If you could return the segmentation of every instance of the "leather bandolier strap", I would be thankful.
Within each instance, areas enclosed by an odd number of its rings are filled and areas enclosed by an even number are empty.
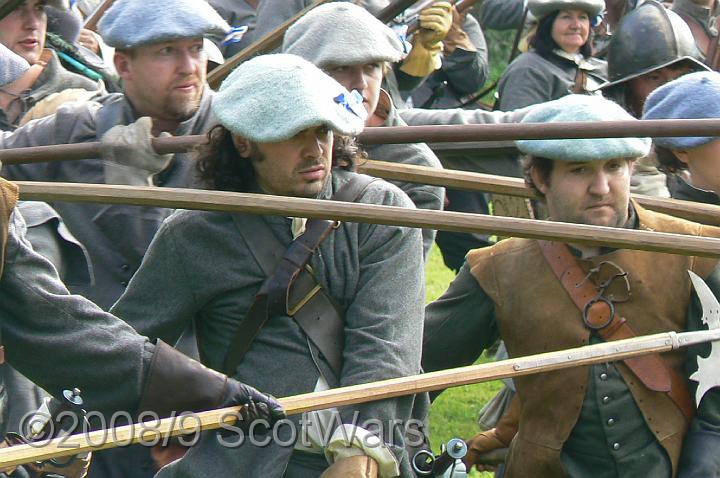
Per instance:
[[[611,341],[632,338],[637,336],[628,323],[626,319],[617,315],[611,301],[606,299],[599,299],[598,290],[582,269],[565,243],[537,240],[544,257],[571,299],[582,313],[587,326],[593,330],[605,341]],[[659,354],[652,354],[623,360],[627,366],[649,390],[666,393],[689,421],[694,415],[695,409],[688,390],[686,380],[681,374],[667,364]]]
[[[312,219],[307,221],[305,232],[292,241],[286,249],[275,236],[267,223],[259,216],[244,215],[234,217],[239,230],[255,259],[268,277],[257,294],[253,303],[240,324],[234,336],[224,362],[223,371],[229,376],[233,375],[266,321],[275,316],[286,315],[292,317],[326,360],[336,377],[340,377],[342,366],[342,354],[344,343],[344,317],[339,308],[316,281],[308,264],[312,256],[322,242],[340,223],[335,221]],[[332,200],[350,202],[357,200],[370,184],[377,179],[364,175],[356,175],[333,195]]]
[[[588,94],[587,87],[587,72],[578,66],[576,73],[575,80],[574,78],[574,83],[571,89],[572,93],[577,94]]]

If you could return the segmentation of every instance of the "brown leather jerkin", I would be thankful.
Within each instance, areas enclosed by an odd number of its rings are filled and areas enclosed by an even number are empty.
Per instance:
[[[581,313],[585,313],[588,321],[603,340],[610,341],[637,337],[626,320],[613,312],[608,301],[596,301],[588,306],[598,296],[598,292],[565,243],[538,240],[539,247],[545,259],[569,296]],[[675,370],[667,365],[659,354],[652,354],[627,359],[623,361],[628,367],[649,390],[666,393],[689,421],[694,416],[695,407],[690,396],[685,378]]]

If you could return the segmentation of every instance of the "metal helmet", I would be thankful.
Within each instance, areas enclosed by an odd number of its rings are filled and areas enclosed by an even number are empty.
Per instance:
[[[648,0],[622,18],[609,43],[607,56],[608,68],[608,82],[600,85],[599,89],[606,89],[655,70],[683,61],[688,61],[698,69],[710,70],[701,60],[702,56],[696,45],[694,38],[687,24],[675,13],[667,9],[660,3],[654,0]]]

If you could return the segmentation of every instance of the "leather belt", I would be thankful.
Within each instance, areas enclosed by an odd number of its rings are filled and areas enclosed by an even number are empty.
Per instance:
[[[582,313],[584,323],[589,329],[594,330],[604,341],[611,341],[632,338],[637,336],[628,323],[626,319],[618,315],[611,300],[601,295],[582,269],[566,244],[557,242],[538,240],[538,244],[547,262],[571,299]],[[659,354],[652,354],[625,359],[624,363],[649,390],[666,393],[689,421],[694,416],[695,408],[688,391],[685,378],[678,372],[669,366]]]

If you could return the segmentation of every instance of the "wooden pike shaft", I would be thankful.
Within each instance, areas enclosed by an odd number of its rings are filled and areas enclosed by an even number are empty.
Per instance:
[[[357,137],[361,144],[388,144],[421,142],[436,143],[461,143],[481,141],[505,141],[523,139],[563,139],[648,136],[662,137],[675,136],[720,136],[720,119],[685,119],[681,120],[653,120],[584,122],[460,125],[408,126],[396,127],[368,127]],[[0,160],[5,164],[13,164],[48,161],[96,158],[100,156],[100,144],[96,142],[74,144],[54,145],[0,150]],[[153,139],[153,145],[159,153],[187,152],[207,140],[204,135],[185,136]]]
[[[583,122],[532,123],[479,124],[469,125],[435,125],[367,128],[357,137],[361,144],[394,144],[424,142],[466,142],[490,140],[499,141],[526,139],[568,139],[591,138],[634,137],[708,136],[720,136],[720,119],[683,119],[681,120],[643,120],[621,121]]]
[[[208,83],[213,89],[217,89],[224,78],[236,67],[245,61],[255,56],[275,50],[281,46],[283,37],[286,30],[305,14],[314,8],[331,0],[317,0],[305,8],[273,30],[269,32],[255,42],[233,56],[209,73],[207,79]]]
[[[100,19],[104,14],[112,5],[114,2],[114,0],[106,0],[101,4],[86,18],[83,28],[94,31],[96,31],[97,25]]]
[[[339,407],[489,381],[619,360],[647,354],[664,352],[702,341],[716,340],[720,338],[719,330],[682,333],[662,333],[507,360],[404,377],[298,395],[279,399],[288,415],[335,407]],[[232,425],[235,421],[239,406],[197,413],[186,419],[175,417],[164,419],[150,427],[137,424],[74,435],[67,438],[50,440],[42,445],[20,445],[0,450],[0,469],[30,462],[72,455],[134,443],[147,442],[160,437],[172,436],[219,428],[224,425]]]
[[[360,171],[385,179],[412,182],[462,189],[481,191],[532,198],[536,197],[531,189],[527,188],[520,179],[454,170],[441,170],[427,167],[378,161],[369,161],[360,167]],[[99,143],[80,143],[76,144],[34,147],[0,150],[0,159],[5,164],[15,164],[41,162],[53,160],[76,160],[96,157],[100,155]],[[720,226],[720,207],[691,202],[640,196],[634,198],[642,205],[650,209],[701,223]],[[185,136],[174,138],[158,138],[154,140],[156,150],[160,153],[165,153],[190,150],[203,140],[205,136]]]
[[[686,255],[720,257],[720,239],[655,232],[575,224],[444,211],[413,209],[380,205],[285,197],[258,194],[167,188],[44,182],[16,182],[20,187],[20,198],[24,200],[59,201],[119,204],[247,213],[252,214],[293,216],[339,220],[349,222],[369,223],[409,227],[490,234],[548,240]]]
[[[370,160],[359,167],[359,171],[371,175],[385,179],[434,185],[452,188],[486,192],[537,199],[538,195],[525,184],[523,179],[447,169],[438,169],[425,166],[412,165]],[[641,205],[649,209],[693,221],[705,224],[720,226],[720,206],[673,199],[668,199],[637,195],[632,196]]]
[[[361,171],[385,179],[412,182],[464,189],[534,198],[533,192],[519,179],[453,170],[440,170],[421,166],[375,161],[369,161],[361,167]],[[39,162],[96,158],[100,156],[100,142],[32,147],[0,150],[0,160],[5,164],[23,164]],[[690,202],[635,196],[639,203],[649,209],[702,223],[720,226],[720,207]],[[162,154],[189,151],[205,140],[205,136],[199,135],[169,138],[154,138],[153,143],[156,151]],[[370,132],[376,128],[369,128]]]

